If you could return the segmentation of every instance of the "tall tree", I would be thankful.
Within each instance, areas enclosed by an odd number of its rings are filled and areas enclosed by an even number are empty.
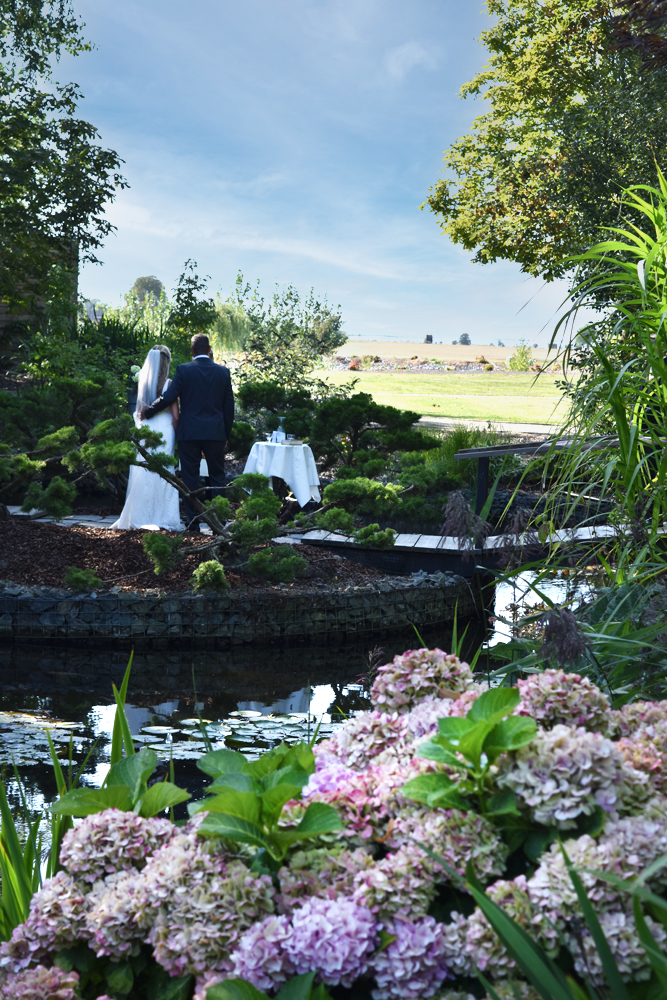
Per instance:
[[[634,183],[656,183],[656,160],[661,163],[667,151],[667,72],[664,61],[649,56],[659,50],[664,26],[646,20],[647,7],[667,7],[666,3],[644,0],[487,0],[488,11],[497,21],[481,38],[490,53],[486,68],[462,88],[463,97],[483,95],[490,109],[474,120],[471,133],[457,140],[446,152],[447,176],[438,181],[427,200],[446,234],[474,253],[474,261],[484,263],[500,259],[516,260],[526,272],[552,280],[572,267],[565,258],[598,241],[600,226],[617,224],[621,211],[622,189]]]
[[[71,0],[0,0],[0,297],[20,311],[27,306],[30,311],[47,292],[51,268],[57,266],[76,271],[80,260],[97,261],[96,253],[113,228],[104,215],[105,206],[126,183],[118,171],[121,162],[116,153],[97,145],[97,128],[76,116],[80,93],[75,83],[60,84],[53,79],[53,67],[64,50],[74,55],[91,47],[82,37],[82,23],[74,16]]]

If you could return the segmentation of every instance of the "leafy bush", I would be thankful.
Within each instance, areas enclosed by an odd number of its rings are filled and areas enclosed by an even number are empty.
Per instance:
[[[76,496],[76,489],[73,485],[68,483],[61,476],[55,476],[45,489],[38,481],[31,483],[26,493],[21,509],[28,512],[35,510],[39,511],[55,519],[60,519],[71,513],[72,504]]]
[[[318,528],[333,532],[340,532],[344,534],[349,534],[353,531],[354,523],[354,516],[341,508],[332,508],[316,514],[315,521]]]
[[[175,564],[182,542],[181,538],[170,538],[158,532],[152,532],[143,536],[142,545],[144,552],[153,564],[155,574],[157,575],[169,569]]]
[[[234,423],[228,442],[228,447],[229,451],[233,452],[236,458],[239,459],[247,457],[255,441],[255,431],[252,425],[245,421],[238,421],[237,419]]]
[[[324,503],[334,503],[346,510],[377,515],[388,512],[395,506],[402,487],[394,484],[384,484],[361,477],[347,480],[338,480],[326,487],[323,493]]]
[[[532,353],[532,349],[528,343],[522,337],[518,342],[515,352],[508,358],[507,363],[508,370],[519,371],[528,371],[534,363],[534,359]]]
[[[209,560],[201,563],[195,570],[192,576],[192,582],[193,590],[216,591],[220,592],[229,588],[229,584],[226,579],[223,566],[216,560]]]
[[[214,510],[216,515],[219,519],[223,523],[231,519],[232,515],[232,508],[229,500],[225,497],[218,495],[204,502],[204,506]]]
[[[295,552],[290,545],[284,544],[264,549],[257,553],[252,554],[248,559],[247,570],[250,574],[274,582],[290,582],[297,576],[302,576],[307,571],[308,565],[307,561]]]
[[[365,546],[380,549],[387,549],[393,547],[397,532],[390,528],[381,530],[378,523],[372,523],[358,530],[355,535],[355,541]]]
[[[80,569],[74,566],[69,566],[66,570],[64,579],[66,585],[74,591],[80,593],[99,589],[102,584],[102,580],[98,577],[94,571],[87,569]]]
[[[230,533],[233,541],[243,549],[247,549],[255,545],[260,545],[270,541],[276,536],[278,529],[276,518],[265,518],[254,521],[250,520],[235,520],[230,527]]]

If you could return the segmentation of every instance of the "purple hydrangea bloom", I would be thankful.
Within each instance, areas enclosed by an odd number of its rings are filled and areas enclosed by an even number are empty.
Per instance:
[[[116,809],[108,809],[89,816],[65,834],[60,853],[60,862],[74,876],[85,881],[94,882],[108,874],[120,870],[126,870],[142,864],[147,857],[170,839],[176,829],[169,820],[156,818],[147,819],[130,812],[126,812]]]
[[[285,943],[285,950],[298,974],[315,970],[323,982],[330,985],[341,984],[348,987],[360,976],[367,971],[371,957],[378,944],[378,925],[370,910],[341,896],[334,900],[314,898],[306,901],[292,916],[292,933]]]
[[[328,755],[316,757],[316,772],[310,775],[307,785],[303,788],[302,797],[306,798],[311,795],[335,791],[346,779],[355,773],[336,758]]]
[[[388,933],[396,936],[396,940],[375,955],[371,963],[371,970],[376,982],[376,988],[372,990],[373,1000],[419,1000],[430,997],[435,993],[448,975],[446,928],[429,915],[415,922],[396,917],[393,922],[386,925],[385,929]]]
[[[84,933],[85,909],[85,898],[81,885],[65,872],[61,871],[45,882],[41,889],[32,897],[29,914],[26,922],[15,928],[9,941],[3,943],[0,949],[0,967],[6,971],[16,973],[53,952],[74,943]]]
[[[233,975],[248,981],[259,990],[267,991],[279,986],[294,974],[295,966],[286,953],[285,947],[292,934],[292,926],[288,916],[271,916],[256,924],[243,934],[239,940],[236,950],[231,954],[230,959],[233,964]]]
[[[39,965],[33,968],[23,970],[15,975],[9,977],[0,984],[0,999],[5,1000],[74,1000],[78,995],[79,974],[75,971],[65,972],[57,967],[49,968]]]
[[[371,703],[383,712],[392,711],[407,712],[421,699],[432,696],[443,698],[452,696],[453,692],[462,692],[473,684],[472,671],[467,663],[460,661],[454,654],[447,654],[437,648],[432,650],[424,649],[410,650],[394,658],[392,663],[379,667],[371,692]]]
[[[613,713],[608,699],[590,680],[575,673],[566,673],[560,669],[546,669],[525,679],[519,679],[517,683],[522,700],[517,710],[518,714],[531,716],[542,728],[549,729],[560,723],[572,726],[580,726],[591,731],[609,735],[613,727]]]

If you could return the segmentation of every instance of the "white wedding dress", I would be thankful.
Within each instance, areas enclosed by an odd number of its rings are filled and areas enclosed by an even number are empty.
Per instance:
[[[179,511],[179,496],[177,490],[158,475],[148,471],[140,465],[132,465],[130,469],[125,502],[120,518],[110,527],[113,529],[134,529],[183,531]],[[136,413],[134,417],[137,427],[145,426],[163,435],[165,445],[150,451],[174,454],[175,434],[170,409],[165,409],[149,420],[140,421]],[[169,386],[169,380],[166,381],[163,391]]]

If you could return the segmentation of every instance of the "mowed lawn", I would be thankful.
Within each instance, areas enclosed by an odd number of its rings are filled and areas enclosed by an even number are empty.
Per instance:
[[[536,381],[534,373],[489,372],[471,373],[437,373],[321,372],[322,376],[333,383],[342,384],[357,379],[357,391],[369,392],[377,402],[415,411],[425,416],[437,416],[547,424],[563,422],[567,403],[561,401],[561,394],[555,384],[558,375],[543,374]]]

